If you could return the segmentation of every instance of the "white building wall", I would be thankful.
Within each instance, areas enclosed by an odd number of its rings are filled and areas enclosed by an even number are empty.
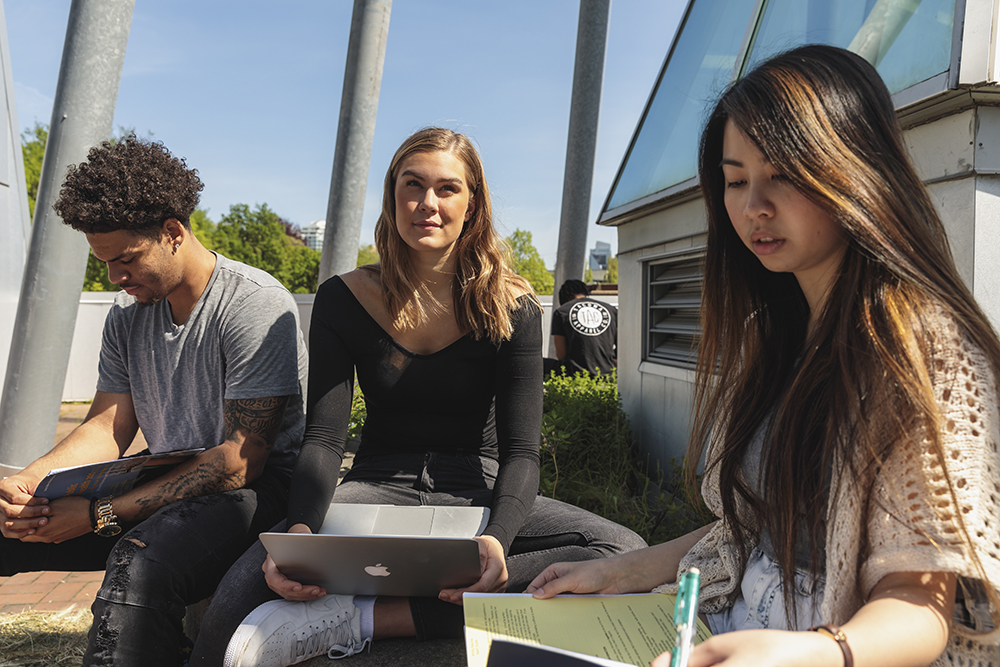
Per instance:
[[[992,175],[979,177],[975,194],[976,220],[974,231],[974,252],[973,256],[974,294],[996,331],[1000,331],[1000,176]]]

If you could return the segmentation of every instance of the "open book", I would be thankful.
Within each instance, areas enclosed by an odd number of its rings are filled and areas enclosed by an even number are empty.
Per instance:
[[[39,483],[34,492],[35,496],[54,499],[70,495],[78,495],[88,498],[108,496],[118,496],[133,488],[141,472],[153,469],[163,470],[176,465],[205,450],[202,448],[156,454],[136,456],[108,461],[51,470]]]
[[[495,639],[516,643],[561,649],[558,653],[578,656],[584,663],[647,666],[656,656],[673,649],[677,637],[673,618],[675,597],[656,593],[611,596],[595,595],[565,595],[546,600],[536,600],[527,594],[488,594],[466,593],[463,598],[466,627],[467,658],[469,667],[487,667],[491,642]],[[699,643],[710,636],[709,629],[699,620],[695,642]],[[519,658],[518,665],[526,667],[523,658]],[[589,657],[601,658],[597,662]]]

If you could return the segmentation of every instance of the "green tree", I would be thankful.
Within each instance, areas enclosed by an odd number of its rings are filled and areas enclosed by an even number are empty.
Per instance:
[[[294,232],[295,228],[282,219],[264,203],[251,210],[246,204],[234,204],[216,226],[212,235],[215,250],[230,258],[264,270],[276,278],[291,291],[297,293],[309,293],[315,291],[318,275],[320,253],[305,246],[301,240],[289,235],[289,229]]]
[[[229,258],[260,268],[273,276],[278,277],[286,260],[287,250],[285,229],[279,217],[265,203],[252,210],[247,204],[235,204],[230,207],[230,212],[222,217],[216,228],[218,245],[216,249]]]
[[[200,209],[196,209],[192,214],[189,219],[192,231],[201,244],[210,250],[216,250],[216,242],[217,226],[209,217],[207,211]]]
[[[88,261],[83,284],[82,291],[89,292],[117,291],[119,288],[109,280],[106,265],[95,258],[91,252],[88,257]]]
[[[315,292],[317,284],[321,253],[301,243],[289,245],[286,262],[279,279],[291,292],[304,294]]]
[[[48,135],[48,126],[36,122],[34,127],[21,134],[22,149],[29,206],[29,215],[33,218],[45,149]]]
[[[506,239],[511,251],[512,268],[519,275],[527,279],[537,294],[553,294],[554,279],[545,266],[544,262],[539,253],[532,243],[532,236],[530,232],[517,229]]]
[[[365,246],[361,246],[358,253],[357,266],[361,266],[375,263],[379,261],[379,256],[377,251],[375,245],[369,245]]]

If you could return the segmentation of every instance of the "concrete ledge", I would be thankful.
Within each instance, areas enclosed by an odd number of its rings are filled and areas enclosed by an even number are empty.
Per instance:
[[[419,642],[411,638],[377,640],[371,644],[371,651],[365,651],[349,658],[347,663],[342,663],[354,667],[426,667],[432,665],[436,667],[465,667],[467,663],[465,645],[464,641],[459,639],[442,639]],[[324,654],[300,664],[304,667],[330,667],[332,663]]]

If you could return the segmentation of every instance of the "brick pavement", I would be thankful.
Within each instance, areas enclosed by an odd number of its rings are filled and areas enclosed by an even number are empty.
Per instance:
[[[91,572],[27,572],[8,577],[0,577],[0,613],[16,613],[28,610],[45,611],[59,611],[69,608],[89,608],[103,578],[103,571]],[[62,404],[55,442],[59,441],[81,422],[89,409],[90,404]],[[140,432],[127,454],[145,449],[145,441]]]

